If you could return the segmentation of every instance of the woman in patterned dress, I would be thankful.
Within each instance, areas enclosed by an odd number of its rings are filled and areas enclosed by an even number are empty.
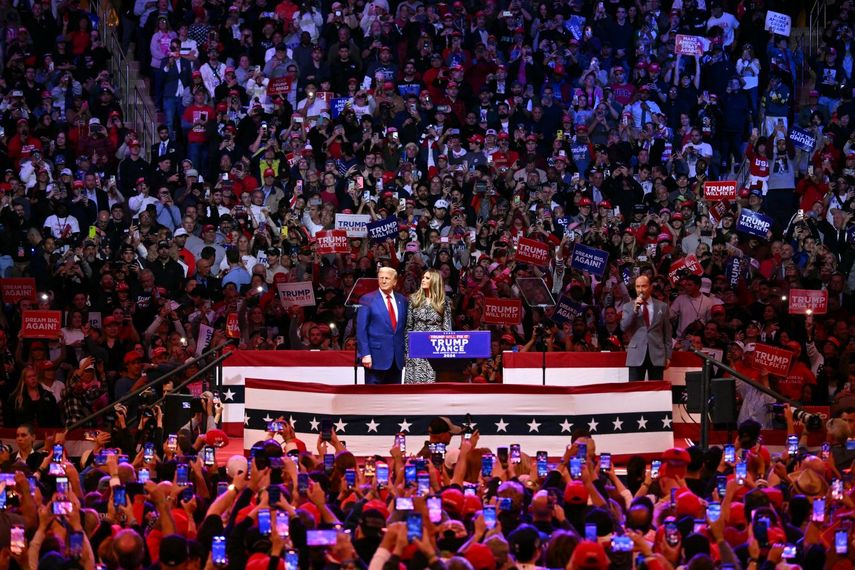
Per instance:
[[[410,295],[406,327],[407,333],[415,331],[452,331],[451,309],[445,294],[445,289],[442,276],[436,269],[431,268],[424,273],[420,283],[420,289]],[[407,357],[404,384],[429,383],[435,382],[435,373],[427,359],[411,358]],[[409,335],[406,339],[405,352],[409,354]]]

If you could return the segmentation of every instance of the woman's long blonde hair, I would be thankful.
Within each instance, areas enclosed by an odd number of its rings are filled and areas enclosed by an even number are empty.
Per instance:
[[[433,268],[429,268],[425,272],[430,275],[429,296],[429,301],[435,310],[440,316],[444,316],[445,304],[445,290],[442,276],[438,270]],[[414,307],[419,307],[427,300],[424,291],[419,282],[419,287],[411,296]]]

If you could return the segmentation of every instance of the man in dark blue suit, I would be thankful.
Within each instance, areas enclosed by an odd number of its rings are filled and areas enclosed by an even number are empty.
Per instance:
[[[407,311],[407,303],[404,296],[395,292],[397,273],[394,268],[384,267],[378,271],[379,290],[365,295],[360,300],[361,306],[357,314],[357,345],[358,355],[365,369],[365,384],[400,384],[402,370],[404,366],[404,353]]]

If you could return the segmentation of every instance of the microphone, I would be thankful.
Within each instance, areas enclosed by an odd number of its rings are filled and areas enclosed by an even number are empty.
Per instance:
[[[635,312],[639,312],[645,302],[642,296],[638,296],[635,301]]]

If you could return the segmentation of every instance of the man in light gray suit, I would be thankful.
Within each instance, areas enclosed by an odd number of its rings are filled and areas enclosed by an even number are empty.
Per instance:
[[[642,275],[635,280],[635,287],[638,297],[633,301],[625,303],[622,308],[621,329],[631,336],[627,349],[626,364],[629,368],[629,381],[644,380],[646,375],[649,380],[662,380],[664,376],[664,369],[669,366],[672,352],[672,327],[668,317],[669,313],[668,305],[651,297],[651,285],[648,276]]]

